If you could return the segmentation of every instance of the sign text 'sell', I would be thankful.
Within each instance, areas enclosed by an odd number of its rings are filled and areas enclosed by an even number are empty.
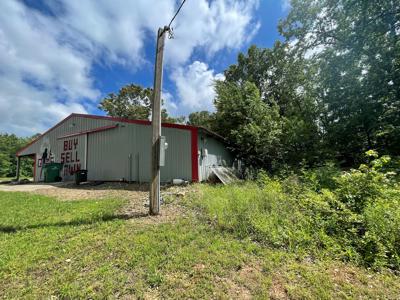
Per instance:
[[[80,160],[78,153],[78,140],[79,139],[75,138],[73,139],[65,140],[63,143],[63,151],[60,158],[61,163],[64,163],[64,169],[63,174],[64,176],[68,176],[72,175],[77,171],[81,169],[81,165]]]

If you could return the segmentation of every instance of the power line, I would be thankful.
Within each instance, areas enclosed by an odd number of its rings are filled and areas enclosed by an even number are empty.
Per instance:
[[[186,1],[187,0],[183,0],[181,4],[173,17],[170,22],[168,26],[169,29],[171,25],[174,20],[180,11],[182,7]]]

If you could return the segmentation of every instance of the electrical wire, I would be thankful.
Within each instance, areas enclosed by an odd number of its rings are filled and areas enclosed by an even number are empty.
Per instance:
[[[173,17],[170,22],[168,26],[169,29],[172,23],[173,22],[180,11],[182,7],[186,1],[187,0],[183,0],[181,4]]]

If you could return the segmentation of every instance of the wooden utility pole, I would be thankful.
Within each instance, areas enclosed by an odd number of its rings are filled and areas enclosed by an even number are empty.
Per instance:
[[[160,210],[160,148],[161,126],[161,96],[162,84],[163,62],[163,56],[165,37],[169,30],[169,27],[165,26],[164,28],[159,28],[157,36],[156,56],[155,67],[154,83],[152,105],[152,139],[151,174],[150,199],[150,215],[158,215]]]

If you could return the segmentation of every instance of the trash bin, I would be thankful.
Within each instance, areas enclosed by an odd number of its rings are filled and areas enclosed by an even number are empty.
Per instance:
[[[63,164],[61,163],[48,163],[43,166],[44,176],[44,182],[53,182],[60,181],[61,177],[60,176],[60,171],[62,170],[63,166]]]
[[[75,172],[75,182],[78,186],[81,182],[86,182],[87,180],[87,170],[79,170]]]

